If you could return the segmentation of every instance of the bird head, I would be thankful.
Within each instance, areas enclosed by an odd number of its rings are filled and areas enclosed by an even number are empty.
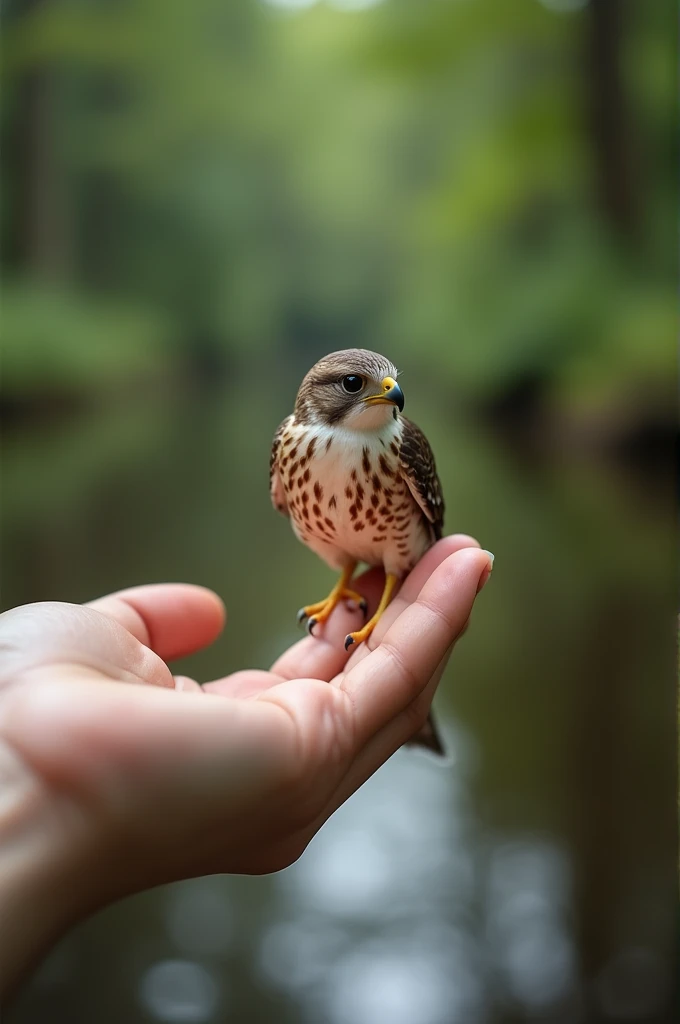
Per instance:
[[[313,366],[302,381],[296,401],[295,414],[298,421],[358,430],[378,430],[404,409],[404,396],[397,382],[397,371],[394,365],[380,354],[364,349],[350,349],[331,353],[324,357]]]

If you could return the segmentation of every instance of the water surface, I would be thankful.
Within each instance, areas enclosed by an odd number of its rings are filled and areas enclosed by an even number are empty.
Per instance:
[[[327,824],[298,863],[274,877],[212,877],[173,885],[125,901],[85,923],[59,943],[7,1018],[14,1024],[257,1021],[345,1024],[464,1024],[512,1022],[670,1021],[675,909],[674,723],[668,619],[673,541],[663,493],[602,463],[555,457],[543,461],[523,456],[508,441],[453,418],[445,403],[408,408],[426,430],[435,449],[447,500],[449,530],[474,533],[497,557],[493,578],[479,600],[471,627],[456,651],[435,703],[452,758],[445,768],[418,753],[401,751]],[[267,499],[267,465],[271,434],[287,409],[285,399],[244,384],[211,397],[168,393],[7,434],[4,458],[3,607],[38,599],[81,601],[122,587],[157,580],[187,580],[211,586],[225,598],[231,621],[215,647],[183,663],[183,669],[205,680],[244,666],[265,666],[298,635],[294,611],[329,590],[329,571],[300,545]]]

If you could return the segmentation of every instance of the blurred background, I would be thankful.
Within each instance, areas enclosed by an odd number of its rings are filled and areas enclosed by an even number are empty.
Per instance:
[[[269,662],[296,637],[295,610],[328,590],[332,577],[269,506],[267,479],[270,440],[308,366],[330,349],[361,345],[386,353],[400,368],[408,411],[433,442],[447,501],[449,530],[470,532],[497,555],[496,568],[436,698],[451,764],[402,750],[329,823],[297,864],[275,877],[214,877],[170,886],[121,903],[83,925],[56,948],[8,1016],[10,1022],[308,1022],[312,1024],[490,1024],[672,1021],[676,919],[673,603],[675,599],[671,451],[675,430],[674,4],[602,0],[7,0],[2,5],[2,427],[2,607],[40,599],[80,601],[132,584],[175,579],[208,584],[227,600],[231,624],[213,648],[180,666],[202,680]]]

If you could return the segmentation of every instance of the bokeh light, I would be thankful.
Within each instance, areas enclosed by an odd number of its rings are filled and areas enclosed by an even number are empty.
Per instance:
[[[140,987],[140,998],[144,1007],[155,1019],[173,1024],[198,1024],[213,1019],[219,996],[217,983],[206,969],[198,963],[178,960],[166,960],[153,965],[143,976]]]

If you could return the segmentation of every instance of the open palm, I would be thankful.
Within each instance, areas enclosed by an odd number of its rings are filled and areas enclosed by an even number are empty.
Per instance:
[[[342,643],[358,612],[338,607],[319,638],[306,637],[288,650],[269,671],[243,671],[203,685],[171,674],[166,662],[209,645],[223,627],[224,613],[218,597],[202,588],[172,584],[134,588],[83,606],[53,603],[24,606],[0,616],[0,771],[44,807],[44,841],[50,843],[52,862],[80,875],[83,904],[93,904],[164,881],[211,872],[264,872],[282,868],[297,858],[328,816],[422,725],[453,642],[465,627],[476,595],[490,571],[489,557],[469,537],[457,536],[440,541],[413,570],[368,643],[347,656]],[[381,588],[381,576],[373,570],[358,585],[374,607]]]

